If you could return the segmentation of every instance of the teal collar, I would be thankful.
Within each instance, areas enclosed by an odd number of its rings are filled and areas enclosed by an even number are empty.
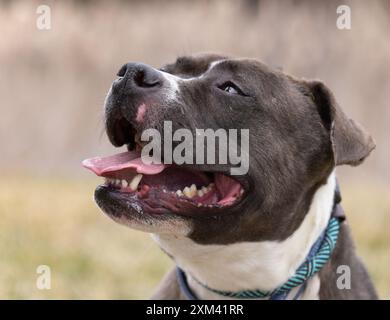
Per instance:
[[[225,291],[212,288],[205,284],[194,278],[193,279],[206,289],[223,297],[239,299],[248,299],[269,298],[272,300],[284,300],[292,289],[300,285],[302,290],[298,290],[298,294],[293,298],[297,298],[304,288],[306,281],[320,270],[330,258],[333,251],[336,245],[339,233],[341,221],[345,218],[340,213],[342,209],[337,200],[335,198],[335,204],[332,212],[332,216],[325,230],[313,245],[306,259],[296,271],[294,275],[288,279],[285,283],[274,290],[270,291],[255,290],[229,291]],[[191,300],[199,300],[189,287],[184,271],[177,267],[177,277],[180,288],[187,298]]]

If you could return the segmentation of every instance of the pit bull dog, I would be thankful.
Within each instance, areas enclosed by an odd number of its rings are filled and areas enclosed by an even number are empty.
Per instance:
[[[176,62],[157,69],[141,63],[127,63],[119,71],[105,101],[105,122],[108,138],[115,147],[126,145],[129,151],[111,157],[86,159],[83,165],[107,180],[95,190],[95,200],[104,213],[121,224],[150,233],[161,248],[178,266],[167,274],[152,298],[157,299],[222,299],[227,298],[292,299],[374,299],[378,297],[364,266],[356,254],[348,225],[341,217],[335,172],[335,166],[347,164],[355,166],[361,163],[375,147],[373,140],[359,125],[345,115],[329,89],[322,82],[297,79],[252,59],[240,59],[212,54],[179,57]],[[163,134],[165,120],[171,121],[174,130],[185,128],[195,133],[197,128],[226,129],[249,129],[249,168],[244,175],[230,175],[231,163],[195,164],[146,164],[140,160],[140,151],[145,145],[140,136],[144,130],[151,128]]]

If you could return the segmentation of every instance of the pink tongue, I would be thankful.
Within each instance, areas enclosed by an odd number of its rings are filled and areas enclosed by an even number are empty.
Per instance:
[[[241,192],[241,187],[240,183],[239,183],[233,179],[227,176],[222,174],[216,173],[215,176],[215,184],[221,196],[221,200],[217,203],[224,205],[234,202],[239,195],[240,190]]]
[[[167,166],[163,164],[145,164],[140,157],[139,153],[133,152],[125,152],[114,155],[105,157],[98,157],[87,159],[82,162],[82,165],[86,168],[92,171],[99,176],[103,176],[104,174],[130,168],[135,169],[137,173],[152,175],[157,174],[163,171]]]

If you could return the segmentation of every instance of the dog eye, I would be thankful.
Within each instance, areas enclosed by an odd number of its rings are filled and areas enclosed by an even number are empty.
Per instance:
[[[230,94],[241,95],[245,96],[245,95],[239,87],[230,81],[228,81],[218,87],[219,89],[224,91]]]

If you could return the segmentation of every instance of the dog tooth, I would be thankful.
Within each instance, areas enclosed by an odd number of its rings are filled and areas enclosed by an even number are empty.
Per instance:
[[[197,189],[195,184],[192,184],[189,188],[191,196],[191,198],[197,195]]]
[[[128,182],[126,180],[122,179],[121,182],[121,184],[122,188],[126,188],[128,186]]]
[[[201,197],[205,194],[204,193],[202,190],[198,190],[197,193],[198,196]]]
[[[177,190],[176,193],[178,196],[183,196],[183,192],[181,190]]]
[[[129,185],[130,189],[134,191],[136,191],[141,180],[143,176],[142,174],[137,174],[132,180]]]
[[[116,179],[115,182],[116,185],[120,185],[121,184],[121,180],[120,179]]]
[[[190,190],[192,197],[193,197],[197,195],[197,189],[195,184],[193,184],[190,186]]]
[[[183,189],[183,193],[186,197],[191,198],[192,198],[190,188],[186,187]]]
[[[201,190],[205,195],[209,190],[207,187],[203,186]]]

